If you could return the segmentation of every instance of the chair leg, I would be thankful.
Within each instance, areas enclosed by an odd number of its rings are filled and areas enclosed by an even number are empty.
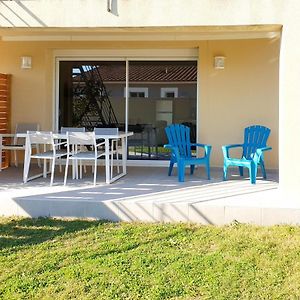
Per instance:
[[[194,173],[195,165],[190,165],[190,174],[193,175]]]
[[[117,172],[120,173],[119,158],[119,150],[118,141],[116,141],[116,154],[117,168]]]
[[[66,185],[68,171],[69,159],[69,157],[67,157],[66,161],[65,172],[64,181],[64,185]]]
[[[113,163],[114,147],[114,141],[112,141],[111,144],[111,150],[110,150],[111,152],[110,157],[111,155],[110,162],[110,179],[112,179],[113,175]]]
[[[14,161],[15,167],[18,167],[18,163],[17,152],[18,151],[14,150]]]
[[[25,174],[24,179],[24,183],[26,183],[28,179],[29,170],[30,168],[30,164],[31,158],[29,157],[27,161],[26,159],[26,163],[24,165],[24,172]]]
[[[51,168],[51,175],[50,186],[54,185],[53,184],[54,178],[55,164],[55,158],[53,158],[51,162],[52,163]]]
[[[80,179],[82,179],[82,174],[83,176],[82,171],[82,166],[83,168],[82,164],[82,160],[79,161],[79,167],[80,173],[79,177],[80,175]]]
[[[211,179],[210,174],[210,165],[208,160],[206,164],[207,179],[210,180]]]
[[[227,179],[227,166],[225,163],[223,166],[223,180],[226,181]]]
[[[264,162],[265,161],[261,160],[260,163],[262,174],[264,179],[266,179],[267,178],[266,173]]]
[[[252,162],[249,169],[250,177],[251,184],[256,184],[256,183],[257,167],[258,166],[253,163]]]
[[[59,171],[61,174],[62,170],[62,158],[59,158]]]
[[[171,176],[174,164],[174,162],[170,161],[169,169],[168,172],[168,176]]]
[[[97,172],[97,159],[95,159],[94,168],[94,186],[96,186],[96,182]]]
[[[242,171],[244,171],[243,168],[244,167],[239,166],[239,170],[240,176],[244,176],[244,172]]]
[[[78,171],[78,159],[76,159],[74,160],[75,168],[75,179],[79,179],[79,177],[78,174],[79,176]]]
[[[36,145],[36,153],[39,154],[40,153],[39,149],[39,145]],[[37,159],[38,163],[38,167],[41,168],[41,160],[39,159]]]
[[[185,178],[185,167],[183,163],[178,163],[178,181],[180,182],[184,182]]]
[[[47,176],[47,161],[45,158],[43,161],[43,177],[46,178]]]

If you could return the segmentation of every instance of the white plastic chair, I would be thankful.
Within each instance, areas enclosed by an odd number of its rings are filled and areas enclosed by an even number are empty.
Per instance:
[[[67,132],[85,132],[85,127],[61,127],[60,132],[62,134],[67,134]],[[62,168],[61,159],[60,161],[59,168],[60,172],[62,172]],[[73,165],[73,178],[74,180],[75,169]],[[84,171],[86,174],[86,167],[84,164]],[[65,149],[65,153],[67,156],[67,152]]]
[[[38,131],[39,129],[39,124],[35,123],[17,123],[15,129],[15,136],[14,136],[11,144],[2,145],[2,150],[9,150],[13,151],[14,155],[14,161],[15,167],[18,167],[18,158],[17,151],[21,150],[25,152],[25,138],[21,138],[16,136],[16,135],[21,133],[26,134],[28,130],[29,131]],[[38,146],[34,145],[38,154],[39,150]],[[38,159],[38,164],[40,167],[40,162]]]
[[[66,155],[65,151],[61,150],[60,151],[60,147],[66,144],[66,142],[61,142],[55,143],[52,132],[28,131],[27,134],[28,152],[26,153],[27,157],[27,162],[24,166],[24,170],[25,178],[24,182],[26,183],[28,179],[28,175],[30,167],[30,163],[32,158],[40,159],[44,159],[44,167],[43,174],[45,178],[47,175],[47,166],[46,161],[49,160],[51,161],[51,175],[50,186],[52,186],[54,177],[55,166],[55,162],[56,158],[60,158],[65,155]],[[43,152],[32,154],[32,145],[43,145]],[[50,149],[46,149],[50,147]]]
[[[119,152],[120,148],[119,146],[118,139],[112,139],[111,142],[110,155],[111,157],[110,162],[111,171],[110,173],[112,179],[113,175],[113,162],[114,154],[116,155],[116,159],[117,163],[116,164],[118,174],[119,172]],[[95,135],[118,135],[119,129],[117,128],[94,128]]]
[[[106,142],[102,142],[97,144],[95,136],[95,132],[67,132],[67,157],[66,164],[64,181],[64,185],[66,185],[68,170],[69,160],[74,160],[76,166],[78,161],[80,162],[84,160],[94,161],[94,186],[96,185],[97,169],[97,159],[100,157],[105,155],[104,151],[100,149]],[[94,150],[89,150],[83,151],[82,146],[90,146]],[[82,178],[82,172],[79,177]],[[75,172],[78,172],[77,167]],[[72,152],[69,150],[72,149]]]

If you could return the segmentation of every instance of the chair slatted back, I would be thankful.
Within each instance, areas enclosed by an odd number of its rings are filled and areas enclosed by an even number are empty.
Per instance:
[[[266,146],[267,145],[267,141],[271,131],[269,128],[259,125],[254,125],[249,127],[245,128],[244,134],[243,155],[246,159],[252,159],[254,154],[258,148],[261,148]]]
[[[165,128],[166,134],[170,145],[178,147],[180,156],[185,157],[191,157],[191,151],[190,132],[190,128],[186,126],[179,124],[172,124]]]
[[[85,132],[85,127],[61,127],[60,133],[61,132],[62,134],[66,134],[68,132]]]
[[[67,132],[67,139],[69,144],[72,145],[91,145],[95,146],[96,145],[95,134],[94,132]]]
[[[94,131],[96,135],[118,135],[119,129],[120,128],[94,128]]]
[[[32,144],[37,144],[52,145],[53,143],[53,137],[52,132],[48,132],[32,131],[27,131],[27,135],[29,139],[29,143]]]
[[[39,131],[40,129],[39,124],[37,123],[17,123],[15,128],[15,132],[16,134],[21,133],[26,133],[29,131],[33,132],[35,131]],[[17,145],[25,145],[25,138],[15,137],[14,140],[14,144]]]
[[[39,124],[35,123],[17,123],[16,126],[15,133],[27,133],[29,131],[39,131]]]

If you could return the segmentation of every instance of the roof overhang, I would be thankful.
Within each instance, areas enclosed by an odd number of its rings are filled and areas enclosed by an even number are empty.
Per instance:
[[[34,28],[23,27],[13,28],[0,27],[0,38],[4,41],[186,41],[209,40],[255,39],[280,37],[283,25],[272,24],[264,25],[252,25],[230,26],[201,26],[149,27],[112,27],[90,28],[42,28],[38,27]]]

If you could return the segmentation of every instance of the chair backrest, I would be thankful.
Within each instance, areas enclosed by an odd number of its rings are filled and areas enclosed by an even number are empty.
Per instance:
[[[29,131],[39,131],[40,127],[39,129],[39,124],[35,123],[18,123],[16,124],[15,133],[27,133]]]
[[[26,133],[29,131],[39,131],[40,129],[39,124],[37,123],[17,123],[15,128],[15,132],[16,134],[21,133]],[[15,146],[16,144],[21,145],[25,145],[25,138],[22,138],[15,136],[14,141]]]
[[[166,134],[170,145],[178,147],[180,156],[189,157],[191,157],[191,151],[190,132],[190,128],[184,125],[180,124],[172,124],[165,128]]]
[[[269,128],[259,125],[254,125],[249,127],[245,128],[244,133],[243,155],[246,159],[252,159],[254,154],[258,148],[261,148],[266,146],[267,145],[267,141],[271,131]]]
[[[27,131],[27,135],[30,144],[49,144],[53,145],[54,142],[52,132],[36,131]]]
[[[85,132],[85,127],[61,127],[60,133],[61,132],[62,134],[66,134],[68,132]]]
[[[96,145],[95,133],[93,132],[67,132],[67,140],[70,145]]]
[[[94,131],[96,135],[118,135],[119,129],[120,128],[94,128]]]

